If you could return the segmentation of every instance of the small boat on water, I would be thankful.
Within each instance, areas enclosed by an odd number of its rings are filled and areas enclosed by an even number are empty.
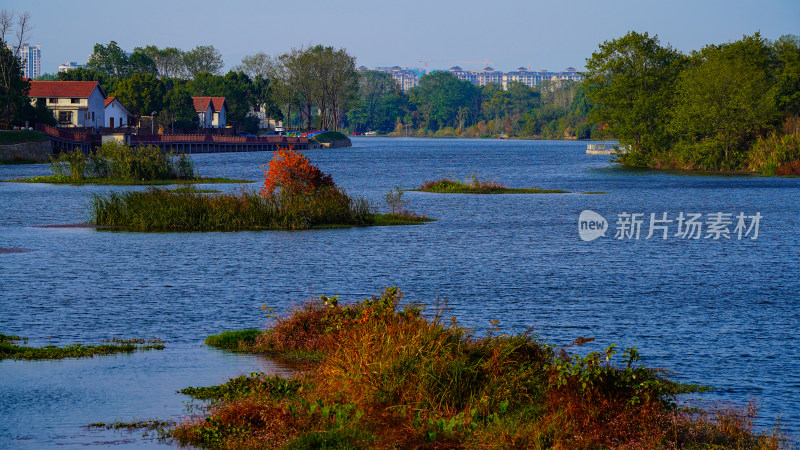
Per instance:
[[[591,143],[587,145],[586,153],[590,155],[613,155],[618,153],[623,154],[627,152],[627,147],[623,145],[608,143]]]

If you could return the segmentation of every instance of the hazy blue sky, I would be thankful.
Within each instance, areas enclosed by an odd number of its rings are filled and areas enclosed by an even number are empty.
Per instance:
[[[484,65],[457,62],[489,60],[495,69],[505,71],[528,65],[534,70],[560,71],[569,66],[580,69],[599,43],[625,34],[629,30],[657,34],[662,42],[687,52],[707,44],[727,42],[758,31],[771,40],[786,34],[800,34],[800,0],[678,0],[532,1],[516,2],[461,0],[414,0],[386,2],[372,0],[306,1],[275,1],[140,0],[130,1],[108,0],[2,0],[0,8],[30,12],[35,26],[30,43],[42,45],[43,72],[55,72],[59,64],[69,61],[85,63],[95,44],[114,40],[127,51],[149,44],[189,49],[199,44],[212,44],[221,52],[228,68],[240,62],[243,56],[261,51],[275,55],[294,47],[320,43],[345,48],[357,58],[357,64],[370,67],[398,65],[422,67],[420,60],[429,59],[429,69],[443,69],[458,64],[467,69],[480,69]]]

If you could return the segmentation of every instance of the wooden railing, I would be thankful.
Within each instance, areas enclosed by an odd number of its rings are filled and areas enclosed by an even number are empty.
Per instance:
[[[42,124],[36,124],[35,130],[57,139],[81,143],[89,143],[101,140],[99,135],[95,135],[82,129],[78,129],[58,128]]]
[[[208,135],[190,135],[130,135],[130,143],[205,143],[228,144],[284,144],[289,145],[309,142],[307,138],[290,138],[283,136],[230,136]]]

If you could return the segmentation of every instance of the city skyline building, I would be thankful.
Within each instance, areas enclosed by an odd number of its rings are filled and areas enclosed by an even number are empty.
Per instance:
[[[41,75],[41,45],[32,45],[25,43],[18,48],[18,55],[24,78],[35,78]],[[7,45],[8,49],[15,53],[17,49],[13,45]]]
[[[534,88],[543,81],[551,81],[566,80],[579,81],[583,78],[574,67],[569,67],[561,72],[551,72],[546,70],[532,71],[524,67],[520,67],[513,71],[507,72],[496,71],[490,65],[479,71],[465,70],[458,66],[454,66],[446,70],[462,81],[468,81],[479,86],[485,86],[491,83],[495,83],[501,85],[505,91],[513,81],[521,82],[529,87]],[[417,86],[421,76],[425,74],[424,70],[416,68],[403,68],[398,66],[390,67],[377,67],[372,70],[388,73],[397,81],[402,91],[406,92],[413,87]],[[371,69],[361,65],[358,70],[362,71]]]
[[[79,64],[76,62],[67,62],[67,63],[59,65],[58,70],[59,73],[68,72],[68,71],[83,67],[83,65]]]

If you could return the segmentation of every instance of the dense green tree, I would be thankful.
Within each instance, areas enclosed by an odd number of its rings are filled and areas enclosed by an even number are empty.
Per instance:
[[[344,49],[334,49],[333,47],[317,45],[307,50],[314,62],[317,74],[316,81],[317,87],[315,91],[316,97],[315,102],[319,107],[321,118],[321,128],[337,131],[340,123],[341,113],[355,98],[358,86],[358,75],[355,69],[355,58],[347,53]]]
[[[256,77],[253,82],[252,95],[253,107],[261,110],[264,114],[267,120],[283,120],[283,115],[276,99],[274,84],[270,78]]]
[[[155,63],[147,54],[135,50],[128,59],[128,73],[132,74],[134,73],[158,75],[159,72]]]
[[[669,149],[673,139],[667,129],[675,97],[674,86],[687,58],[673,48],[661,46],[657,36],[650,37],[647,33],[630,32],[623,37],[604,42],[586,63],[586,86],[590,102],[594,105],[589,118],[596,124],[604,127],[624,144],[633,145],[631,156],[646,157],[648,153]]]
[[[202,73],[209,73],[213,75],[220,75],[224,64],[220,52],[211,45],[204,46],[200,45],[191,50],[183,53],[183,63],[184,75],[189,78],[193,78]]]
[[[776,96],[777,92],[774,77],[772,49],[766,41],[757,33],[732,43],[708,46],[693,55],[690,66],[681,74],[678,83],[678,100],[671,125],[674,131],[682,140],[684,145],[694,150],[690,158],[712,169],[734,168],[739,166],[744,155],[758,136],[775,125],[778,115]]]
[[[800,115],[800,37],[793,35],[786,35],[777,40],[774,44],[775,53],[778,60],[776,78],[778,107],[788,116],[796,116]]]
[[[108,45],[95,44],[93,52],[88,61],[85,68],[99,73],[107,77],[114,78],[125,78],[130,75],[130,67],[128,58],[124,50],[118,46],[116,42],[111,40]]]
[[[0,40],[0,107],[3,111],[0,114],[0,126],[10,126],[13,124],[24,125],[24,120],[31,120],[23,117],[26,105],[30,105],[28,94],[30,87],[30,83],[22,77],[22,71],[19,60],[7,47],[4,41]]]
[[[165,129],[174,124],[178,124],[179,129],[197,128],[199,122],[199,118],[195,110],[191,94],[187,88],[182,84],[175,84],[168,89],[163,100],[163,110],[159,114],[159,119],[160,123]]]
[[[459,108],[466,108],[472,117],[476,117],[480,110],[481,93],[478,87],[467,81],[458,80],[452,73],[439,71],[424,75],[420,79],[418,85],[409,90],[409,101],[420,112],[426,128],[433,130],[449,126],[454,128],[458,123]]]
[[[407,95],[403,94],[397,82],[388,73],[377,71],[366,70],[359,73],[358,101],[347,111],[348,126],[351,131],[364,132],[374,130],[384,134],[394,130],[398,119],[404,115],[408,105]]]
[[[270,56],[263,52],[259,52],[255,54],[243,57],[241,64],[234,67],[233,70],[246,73],[253,80],[260,78],[267,79],[274,78],[277,62]]]
[[[155,75],[149,74],[139,74],[137,73],[126,79],[117,82],[113,95],[135,116],[140,117],[145,115],[149,115],[153,112],[160,112],[163,107],[163,102],[166,94],[164,85]]]
[[[168,47],[161,49],[153,45],[149,45],[145,47],[136,47],[133,51],[146,55],[152,60],[155,65],[159,75],[165,78],[170,78],[179,76],[184,73],[184,52],[178,48]]]
[[[58,81],[97,81],[100,83],[101,87],[107,94],[113,91],[116,80],[106,76],[94,70],[81,67],[65,72],[59,72],[57,75]]]
[[[58,78],[57,73],[44,73],[32,79],[35,81],[58,81]]]
[[[228,108],[227,121],[231,125],[243,124],[250,108],[256,104],[256,86],[245,73],[231,71],[223,77],[204,72],[196,75],[193,80],[188,82],[187,87],[193,96],[225,97]]]

